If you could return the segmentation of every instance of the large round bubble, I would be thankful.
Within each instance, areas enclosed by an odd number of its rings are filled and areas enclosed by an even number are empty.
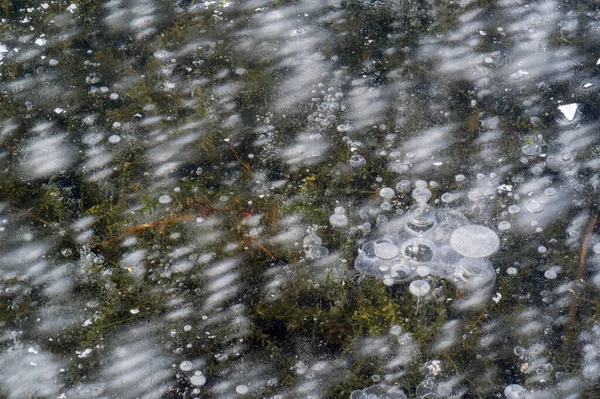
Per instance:
[[[457,228],[452,234],[450,240],[450,244],[455,251],[461,255],[472,258],[481,258],[489,256],[494,253],[499,249],[500,243],[498,235],[488,227],[480,225],[467,225]]]

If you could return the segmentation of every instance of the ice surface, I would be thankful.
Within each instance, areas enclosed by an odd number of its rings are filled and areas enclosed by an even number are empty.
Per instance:
[[[91,0],[84,2],[28,2],[3,14],[0,53],[0,348],[0,396],[75,398],[113,397],[320,398],[386,394],[434,398],[509,397],[519,384],[527,399],[584,397],[595,393],[600,372],[600,334],[593,309],[600,293],[600,257],[597,210],[600,181],[597,44],[600,28],[593,2],[527,1],[392,1],[326,2]]]

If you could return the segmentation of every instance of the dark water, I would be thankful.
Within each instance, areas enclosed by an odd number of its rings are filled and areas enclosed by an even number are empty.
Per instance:
[[[595,1],[225,1],[0,1],[0,398],[346,398],[596,398],[600,396],[600,286],[599,167],[600,7]]]

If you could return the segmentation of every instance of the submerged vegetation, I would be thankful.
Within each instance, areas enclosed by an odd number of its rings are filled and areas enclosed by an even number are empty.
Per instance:
[[[387,395],[394,398],[594,398],[600,391],[600,237],[598,219],[600,141],[596,135],[600,14],[593,2],[457,1],[243,1],[60,0],[44,2],[0,2],[0,370],[0,397],[13,398],[360,398]]]

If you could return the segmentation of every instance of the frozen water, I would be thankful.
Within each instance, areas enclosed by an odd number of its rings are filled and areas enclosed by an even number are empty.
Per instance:
[[[595,397],[600,370],[600,332],[592,305],[600,300],[600,258],[597,203],[600,184],[597,42],[600,27],[594,1],[391,1],[325,2],[88,0],[59,2],[20,2],[2,15],[0,138],[0,368],[0,396],[8,398],[174,397],[255,398],[404,397],[399,391],[425,398],[510,397],[507,386],[519,383],[528,399]],[[465,237],[463,229],[471,224],[488,230]],[[410,291],[427,283],[430,293],[416,298]]]
[[[452,248],[458,253],[464,256],[474,258],[481,258],[489,256],[494,253],[499,249],[500,243],[498,236],[494,231],[485,226],[477,225],[468,225],[457,228],[452,234],[450,241]]]

